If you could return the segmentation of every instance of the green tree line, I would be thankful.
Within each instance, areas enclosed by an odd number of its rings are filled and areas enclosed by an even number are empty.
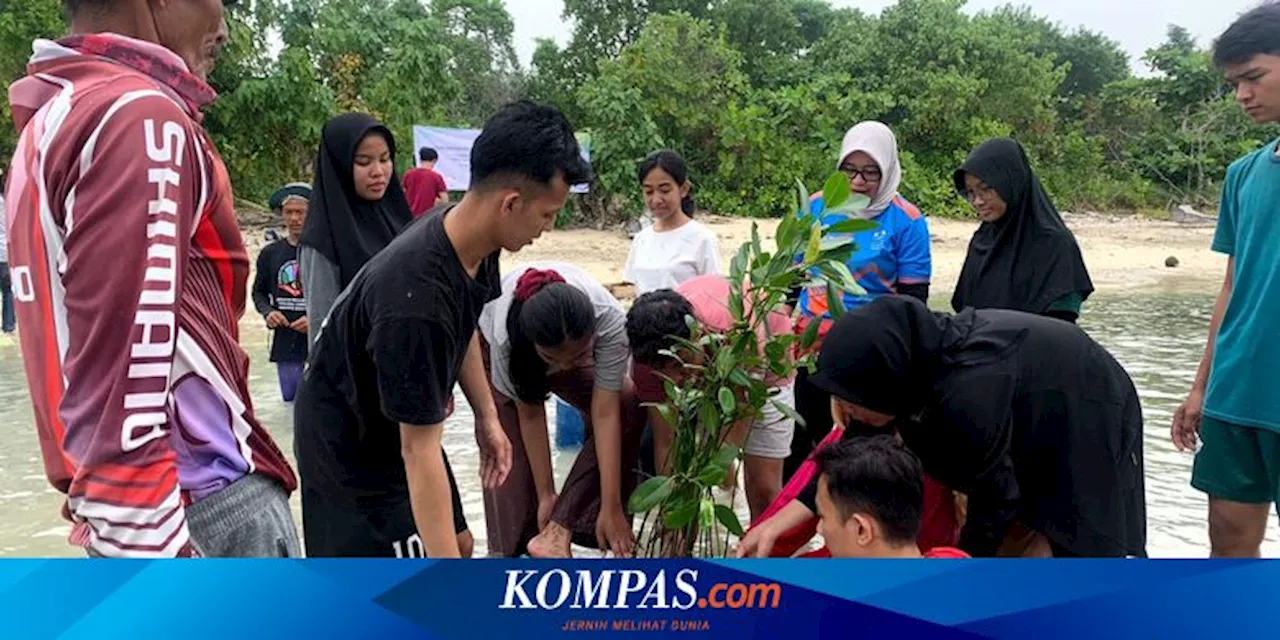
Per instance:
[[[529,69],[523,69],[513,49],[513,22],[501,0],[244,0],[228,11],[232,37],[211,80],[221,96],[205,121],[227,161],[238,195],[259,202],[283,182],[309,178],[321,127],[329,117],[345,110],[365,110],[384,120],[400,139],[399,168],[411,166],[413,124],[476,127],[503,103],[522,96],[557,104],[588,137],[599,182],[575,210],[580,222],[604,223],[641,213],[635,164],[656,147],[672,147],[687,155],[701,208],[730,215],[777,216],[792,207],[795,179],[817,180],[831,172],[843,131],[860,120],[879,119],[895,129],[902,151],[905,195],[933,215],[968,215],[951,186],[950,175],[972,147],[991,136],[1014,135],[1024,143],[1047,187],[1063,208],[1110,210],[1161,208],[1177,201],[1211,206],[1228,163],[1275,134],[1244,116],[1205,52],[1184,28],[1169,26],[1167,40],[1140,60],[1152,73],[1136,77],[1118,44],[1093,31],[1070,30],[1015,6],[971,15],[960,0],[901,0],[878,15],[833,7],[824,0],[564,0],[564,19],[573,31],[565,46],[540,40]],[[21,76],[31,40],[65,32],[58,0],[0,0],[0,80]],[[0,117],[0,155],[7,155],[16,138],[6,105]]]

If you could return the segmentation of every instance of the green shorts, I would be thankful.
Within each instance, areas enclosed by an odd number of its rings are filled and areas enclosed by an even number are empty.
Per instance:
[[[1203,446],[1194,458],[1191,486],[1213,498],[1248,504],[1275,504],[1280,496],[1280,433],[1264,429],[1237,425],[1204,416],[1201,423],[1200,436]]]

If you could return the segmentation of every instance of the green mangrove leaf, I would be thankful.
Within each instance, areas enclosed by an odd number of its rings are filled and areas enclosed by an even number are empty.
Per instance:
[[[829,176],[824,184],[823,190],[824,212],[830,212],[844,205],[849,199],[851,194],[848,177],[841,172],[837,171]]]
[[[745,533],[744,529],[737,515],[732,509],[725,505],[717,504],[715,507],[715,513],[717,520],[729,530],[735,536],[742,537]]]
[[[660,504],[670,496],[675,486],[673,478],[662,476],[656,476],[647,480],[634,490],[628,502],[628,511],[633,514],[644,514]]]

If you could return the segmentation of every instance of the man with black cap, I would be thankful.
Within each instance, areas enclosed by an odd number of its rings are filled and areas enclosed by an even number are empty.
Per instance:
[[[311,186],[306,183],[292,183],[277,190],[270,198],[270,206],[283,219],[287,232],[286,237],[266,245],[257,257],[255,278],[252,294],[256,310],[264,317],[267,326],[273,333],[269,361],[276,363],[282,399],[286,402],[293,402],[307,356],[307,334],[309,326],[298,260],[298,249],[311,194]]]

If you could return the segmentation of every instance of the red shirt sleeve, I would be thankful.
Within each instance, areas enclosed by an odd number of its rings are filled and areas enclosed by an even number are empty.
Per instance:
[[[434,196],[433,203],[434,205],[434,200],[439,198],[443,194],[447,194],[448,192],[446,181],[443,176],[434,170],[430,170],[430,174],[432,182],[432,192]]]

